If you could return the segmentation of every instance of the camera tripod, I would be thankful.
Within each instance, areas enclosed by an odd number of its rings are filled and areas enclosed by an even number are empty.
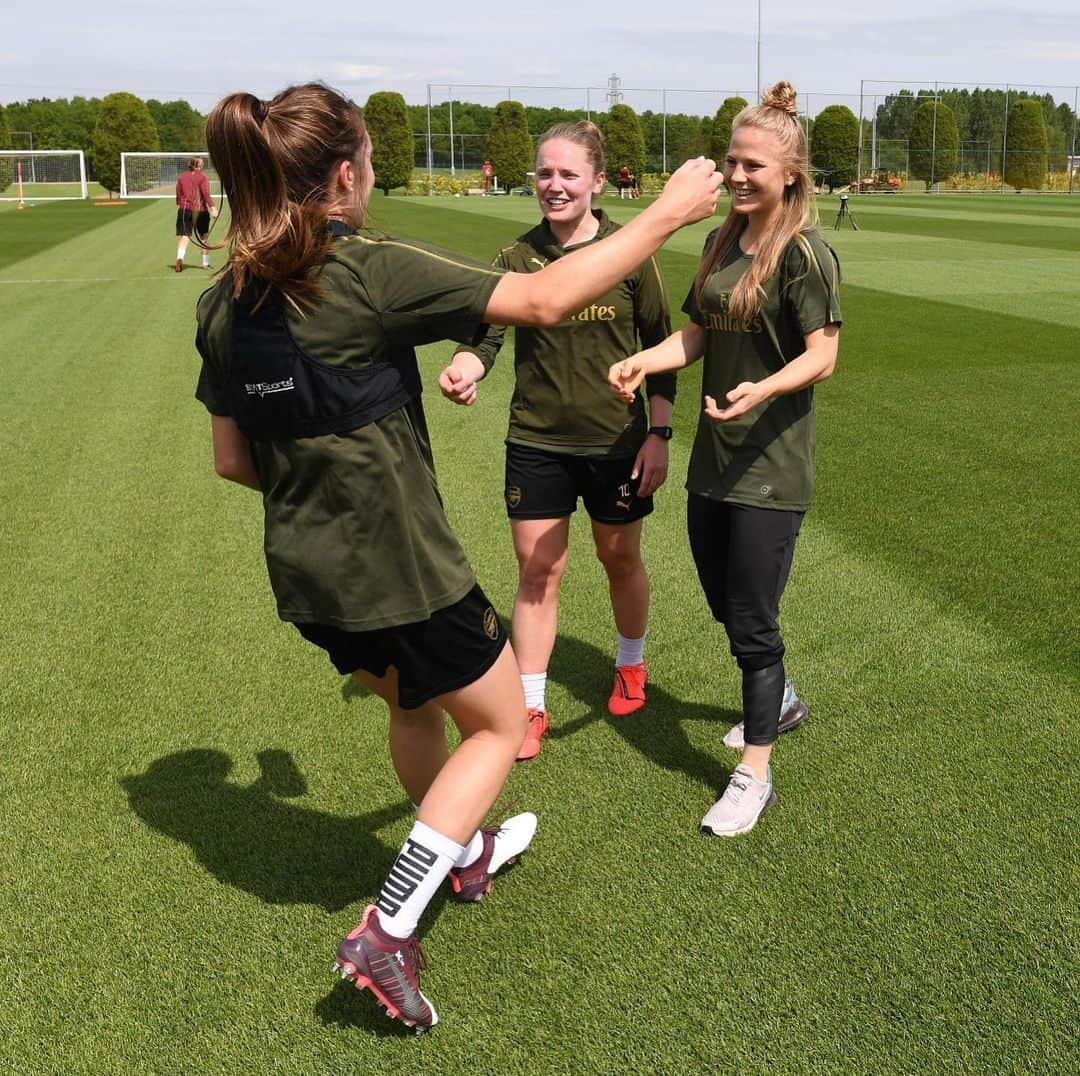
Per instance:
[[[847,216],[854,230],[858,231],[859,227],[854,214],[849,208],[848,203],[849,197],[845,194],[840,196],[840,207],[834,225],[834,230],[840,230],[842,220]]]

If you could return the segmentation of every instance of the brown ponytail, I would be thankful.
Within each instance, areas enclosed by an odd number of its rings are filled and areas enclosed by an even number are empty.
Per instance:
[[[776,270],[788,244],[803,229],[817,225],[817,212],[813,197],[813,185],[809,175],[805,132],[799,122],[795,88],[783,80],[765,91],[761,104],[744,107],[733,119],[732,132],[745,125],[773,133],[778,139],[783,157],[783,167],[795,175],[794,183],[785,187],[781,213],[770,233],[762,238],[752,263],[736,283],[729,300],[729,313],[741,320],[751,320],[765,295],[764,286]],[[703,259],[695,280],[695,296],[699,305],[707,277],[738,241],[748,222],[745,216],[736,213],[732,207]]]
[[[320,83],[290,87],[265,103],[247,92],[224,97],[209,114],[206,127],[207,144],[230,207],[228,271],[232,274],[233,293],[237,296],[250,279],[257,278],[278,287],[293,304],[311,306],[318,295],[318,284],[312,272],[323,260],[332,243],[325,224],[335,212],[355,216],[357,206],[331,199],[329,180],[334,169],[342,160],[359,161],[369,140],[358,108],[339,94]]]

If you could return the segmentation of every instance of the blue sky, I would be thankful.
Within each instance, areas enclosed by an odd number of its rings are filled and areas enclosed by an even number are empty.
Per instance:
[[[625,100],[637,108],[661,109],[660,88],[668,88],[667,108],[703,114],[716,109],[715,95],[740,90],[746,95],[756,84],[757,7],[754,3],[709,6],[670,0],[667,3],[554,4],[517,10],[510,3],[459,5],[410,0],[403,3],[298,5],[277,0],[210,5],[197,1],[170,11],[122,0],[106,5],[50,3],[47,20],[24,8],[0,36],[0,103],[34,96],[102,95],[116,89],[165,100],[183,97],[204,112],[223,93],[242,88],[269,97],[279,88],[298,80],[322,78],[362,102],[374,90],[398,90],[413,104],[426,100],[427,84],[434,83],[436,100],[455,84],[454,97],[495,102],[516,86],[566,87],[564,90],[513,90],[513,96],[534,103],[577,107],[603,100],[603,85],[616,72],[626,89]],[[1064,87],[1053,93],[1073,104],[1073,87],[1080,83],[1080,3],[1033,0],[1033,11],[988,7],[970,0],[863,0],[857,5],[810,6],[793,0],[762,0],[762,82],[788,77],[804,96],[812,114],[834,100],[856,105],[863,80],[869,98],[902,86],[972,84]]]

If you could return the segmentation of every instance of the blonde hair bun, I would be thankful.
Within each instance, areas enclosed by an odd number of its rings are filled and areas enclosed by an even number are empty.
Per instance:
[[[793,117],[798,117],[797,97],[796,91],[790,82],[781,81],[768,88],[764,93],[762,99],[762,105],[782,111]]]

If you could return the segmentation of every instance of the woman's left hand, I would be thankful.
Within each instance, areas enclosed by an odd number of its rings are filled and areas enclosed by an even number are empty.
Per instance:
[[[659,437],[650,435],[645,440],[635,460],[631,476],[632,480],[641,477],[636,496],[643,497],[651,495],[665,482],[667,476],[669,448],[667,441]]]
[[[741,416],[770,399],[770,393],[760,383],[743,382],[727,393],[721,407],[713,397],[706,395],[704,399],[704,412],[713,421],[727,421]]]

